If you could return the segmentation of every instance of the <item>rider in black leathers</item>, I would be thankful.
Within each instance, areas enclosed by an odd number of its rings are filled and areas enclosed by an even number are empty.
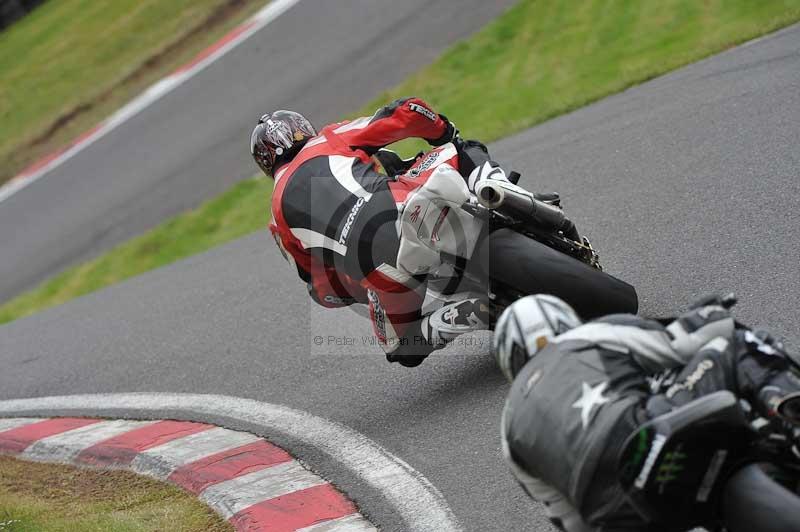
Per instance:
[[[702,397],[725,389],[759,408],[765,392],[773,393],[772,407],[761,406],[764,417],[775,417],[775,406],[783,399],[796,397],[800,382],[782,345],[767,334],[738,328],[721,299],[710,300],[666,325],[631,315],[613,315],[583,325],[566,303],[550,296],[529,296],[513,304],[499,319],[495,335],[495,353],[506,376],[514,379],[504,412],[502,426],[503,449],[513,471],[530,496],[543,503],[553,524],[570,532],[607,531],[684,530],[695,525],[679,528],[656,526],[632,506],[619,481],[618,459],[627,439],[644,424],[682,406],[689,411]],[[646,481],[649,473],[644,467],[639,475]]]

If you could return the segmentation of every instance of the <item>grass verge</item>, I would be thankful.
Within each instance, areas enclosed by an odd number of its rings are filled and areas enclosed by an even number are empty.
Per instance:
[[[200,252],[266,226],[269,220],[269,204],[272,188],[272,180],[264,177],[242,181],[224,193],[193,210],[180,215],[86,263],[68,269],[34,289],[19,296],[0,307],[0,323],[4,323],[61,303],[133,276]]]
[[[151,84],[187,61],[268,1],[259,0],[59,0],[46,2],[23,19],[0,34],[0,169],[0,183],[12,177],[25,166],[65,145],[109,115]]]
[[[541,0],[523,0],[471,38],[452,47],[434,63],[364,107],[360,114],[370,114],[378,107],[401,96],[413,95],[421,97],[456,123],[465,137],[493,141],[738,44],[800,20],[800,0],[705,0],[665,0],[654,2],[631,0],[587,0],[580,2]],[[407,153],[415,153],[421,144],[406,144]]]
[[[577,5],[570,1],[524,0],[471,38],[450,48],[439,60],[366,106],[361,114],[370,114],[379,106],[401,95],[420,95],[455,121],[465,135],[488,141],[500,138],[741,42],[800,20],[800,0],[705,0],[666,0],[655,2],[588,0]],[[241,184],[196,211],[184,214],[84,265],[69,270],[33,290],[0,307],[0,323],[7,322],[210,247],[263,226],[270,183],[259,179]],[[411,153],[419,146],[406,146]]]
[[[26,462],[0,456],[0,532],[71,532],[79,530],[86,532],[136,532],[169,530],[179,532],[225,532],[233,530],[232,526],[193,496],[175,487],[125,471],[103,471],[77,468],[69,466]]]

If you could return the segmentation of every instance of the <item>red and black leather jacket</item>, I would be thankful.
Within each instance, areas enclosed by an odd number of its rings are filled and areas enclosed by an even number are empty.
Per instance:
[[[310,139],[291,161],[276,168],[270,229],[284,257],[295,264],[299,275],[308,285],[310,296],[325,307],[341,307],[357,302],[370,304],[376,335],[385,342],[387,336],[402,335],[408,324],[418,320],[424,292],[420,295],[419,282],[397,270],[393,255],[400,237],[388,227],[395,227],[398,211],[409,192],[420,183],[381,174],[373,156],[380,148],[410,137],[424,138],[433,145],[448,143],[454,135],[453,126],[420,99],[408,98],[396,101],[380,109],[371,117],[365,117],[326,126],[317,137]],[[375,243],[365,242],[362,236],[355,242],[349,233],[359,231],[363,235],[370,219],[388,217],[374,235]],[[364,259],[364,247],[384,247],[372,254],[383,258]]]

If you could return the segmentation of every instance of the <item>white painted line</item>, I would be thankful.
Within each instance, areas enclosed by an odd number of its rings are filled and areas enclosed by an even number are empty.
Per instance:
[[[272,0],[270,3],[238,27],[243,30],[212,53],[185,70],[180,70],[158,81],[93,129],[91,133],[82,138],[59,155],[29,173],[24,172],[0,187],[0,203],[39,179],[74,156],[167,94],[193,77],[266,26],[301,0]]]
[[[84,449],[110,438],[153,423],[152,421],[136,421],[114,420],[96,423],[37,440],[22,453],[22,457],[33,460],[42,461],[68,462],[77,456]]]
[[[208,456],[257,441],[262,439],[252,434],[216,427],[208,430],[192,434],[185,437],[176,439],[156,447],[151,448],[138,454],[132,463],[132,469],[136,472],[164,480],[177,468]]]
[[[6,418],[4,419],[0,419],[0,433],[20,427],[34,423],[42,421],[42,418]]]
[[[353,514],[348,516],[315,524],[295,531],[296,532],[377,532],[377,528],[359,514]]]
[[[200,498],[220,514],[227,520],[239,512],[260,502],[301,490],[324,484],[325,480],[307,470],[296,461],[292,460],[242,476],[210,486],[200,494]]]
[[[404,521],[403,530],[448,532],[462,530],[441,493],[426,479],[408,464],[371,440],[347,427],[289,407],[220,395],[127,393],[121,394],[77,395],[0,401],[0,415],[16,416],[27,415],[49,415],[67,412],[84,415],[117,415],[123,410],[135,412],[137,416],[159,418],[166,411],[231,419],[267,430],[286,434],[298,441],[314,447],[349,470],[363,482],[380,492]]]

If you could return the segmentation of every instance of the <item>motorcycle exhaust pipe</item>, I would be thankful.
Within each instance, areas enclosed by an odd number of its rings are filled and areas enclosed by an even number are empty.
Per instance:
[[[504,189],[486,180],[485,180],[476,184],[476,194],[481,205],[488,209],[497,210],[503,204],[505,197]]]
[[[479,203],[486,208],[497,211],[522,220],[534,220],[538,225],[551,229],[560,230],[565,227],[567,220],[562,210],[556,207],[535,199],[531,193],[509,182],[498,180],[487,179],[476,184],[475,190]]]

